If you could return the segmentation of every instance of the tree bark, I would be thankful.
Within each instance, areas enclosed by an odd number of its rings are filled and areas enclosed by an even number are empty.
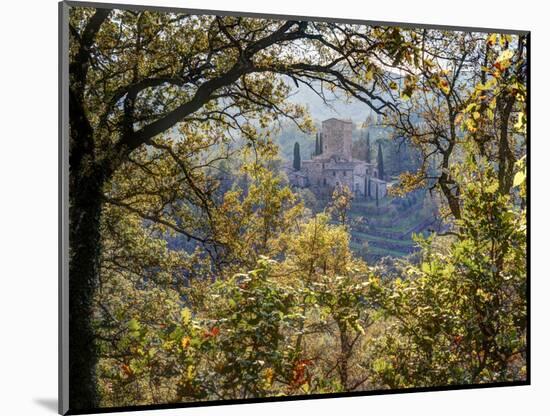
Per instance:
[[[103,186],[112,173],[111,165],[105,166],[95,160],[93,131],[79,102],[74,95],[70,95],[69,103],[70,111],[70,138],[71,142],[69,161],[70,165],[69,186],[69,348],[69,409],[74,410],[98,408],[98,400],[95,370],[97,359],[96,344],[92,325],[93,301],[98,283],[99,262],[101,249],[100,226]]]
[[[349,335],[347,331],[347,326],[346,322],[338,321],[338,325],[340,336],[340,345],[341,349],[340,353],[338,370],[339,370],[340,383],[344,391],[349,391],[349,361],[351,354],[351,347],[350,342]]]
[[[99,265],[100,241],[101,190],[104,182],[101,174],[93,173],[88,177],[82,176],[74,180],[70,192],[70,236],[69,293],[69,379],[70,383],[69,402],[71,410],[88,409],[96,408],[98,404],[95,369],[97,358],[97,353],[91,319],[93,312],[93,299],[97,285],[97,278]]]
[[[508,195],[512,186],[514,173],[515,157],[509,146],[509,133],[508,128],[511,112],[515,101],[515,97],[506,97],[505,102],[501,103],[500,108],[499,107],[501,116],[499,132],[498,155],[498,176],[500,193],[504,195]]]

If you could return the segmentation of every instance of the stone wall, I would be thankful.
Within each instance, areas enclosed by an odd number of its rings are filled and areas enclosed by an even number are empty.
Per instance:
[[[387,194],[387,184],[385,181],[375,178],[369,178],[369,196],[374,199],[377,199],[377,193],[378,195],[378,199],[380,199],[384,198]]]
[[[353,123],[349,121],[340,120],[332,118],[322,122],[322,140],[323,144],[322,155],[323,158],[329,158],[334,155],[338,155],[349,161],[352,159],[352,133]]]

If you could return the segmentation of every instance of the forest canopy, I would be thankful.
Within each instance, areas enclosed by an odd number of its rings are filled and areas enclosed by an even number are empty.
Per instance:
[[[527,377],[527,74],[528,35],[263,18],[70,6],[69,59],[70,369],[70,409],[77,409],[391,389],[525,381]],[[353,189],[336,187],[326,201],[292,185],[284,168],[288,163],[298,172],[311,149],[318,153],[318,122],[300,96],[312,96],[327,108],[339,102],[360,106],[377,121],[365,122],[374,134],[354,139],[354,154],[377,166],[378,174],[393,181],[389,198],[405,198],[419,191],[436,209],[442,227],[435,232],[414,234],[416,254],[370,262],[353,249]],[[392,153],[404,148],[408,158],[392,159]]]

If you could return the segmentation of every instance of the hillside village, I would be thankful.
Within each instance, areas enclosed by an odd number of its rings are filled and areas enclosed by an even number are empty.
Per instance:
[[[408,255],[417,250],[412,237],[412,233],[426,233],[440,228],[442,224],[438,220],[438,211],[435,203],[425,190],[419,190],[401,198],[391,196],[388,192],[395,183],[396,178],[385,173],[381,142],[371,143],[369,133],[364,137],[361,131],[361,139],[365,142],[361,159],[354,150],[353,132],[356,125],[350,120],[340,119],[332,117],[322,121],[320,130],[315,136],[315,146],[310,159],[301,159],[299,143],[295,142],[294,159],[283,165],[292,188],[304,191],[309,191],[315,196],[317,203],[315,209],[322,210],[327,206],[334,191],[346,187],[353,192],[353,202],[349,213],[350,217],[351,245],[355,251],[366,259],[376,261],[386,256],[397,257]],[[375,159],[372,148],[378,146]]]
[[[347,186],[354,194],[357,199],[380,199],[387,195],[388,184],[383,178],[377,166],[369,161],[360,160],[352,157],[352,131],[353,125],[352,121],[330,118],[322,122],[321,132],[316,135],[316,142],[315,151],[310,160],[302,160],[299,166],[292,166],[288,174],[290,183],[295,187],[311,189],[316,196],[322,198],[328,198],[336,188]]]

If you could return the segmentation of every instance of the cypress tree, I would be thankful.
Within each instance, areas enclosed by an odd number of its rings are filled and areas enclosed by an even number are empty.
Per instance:
[[[314,155],[319,155],[320,153],[319,133],[316,133],[315,146],[315,151]]]
[[[294,149],[294,155],[293,166],[295,170],[300,170],[301,166],[300,147],[298,142],[295,142]]]
[[[384,173],[383,156],[381,143],[382,142],[378,141],[378,150],[377,159],[378,173],[379,179],[383,179],[384,177]]]
[[[321,132],[319,135],[319,144],[320,150],[319,154],[322,154],[323,152],[323,136]]]
[[[370,138],[370,132],[367,132],[366,145],[366,152],[365,159],[367,163],[371,163],[371,157]]]

